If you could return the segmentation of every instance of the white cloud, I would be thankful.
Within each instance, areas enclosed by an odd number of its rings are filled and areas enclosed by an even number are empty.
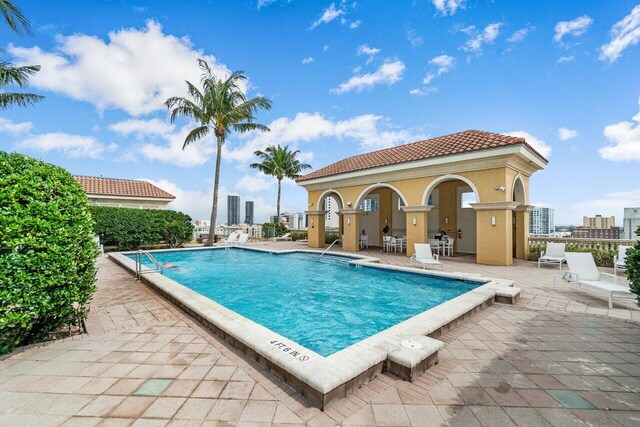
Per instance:
[[[257,4],[257,8],[260,9],[260,8],[268,6],[275,2],[277,0],[258,0]]]
[[[377,48],[372,48],[365,44],[358,46],[358,52],[357,50],[358,55],[374,56],[381,52],[381,49]]]
[[[572,55],[570,56],[561,56],[556,62],[561,64],[564,63],[569,63],[573,61],[574,61],[575,57]]]
[[[632,119],[632,121],[625,121],[616,123],[605,127],[604,134],[610,144],[600,149],[599,152],[603,159],[615,161],[640,161],[640,111]]]
[[[357,29],[362,23],[362,21],[361,20],[358,20],[351,22],[349,26],[350,29]]]
[[[569,35],[575,37],[582,35],[586,32],[593,22],[593,19],[586,14],[571,21],[561,21],[556,24],[554,30],[555,32],[553,40],[560,43],[565,35]]]
[[[406,67],[402,61],[397,60],[392,62],[386,62],[373,72],[351,77],[348,81],[341,83],[338,87],[331,90],[331,92],[339,94],[355,90],[355,91],[359,92],[377,85],[382,84],[391,85],[402,79]]]
[[[596,213],[601,214],[604,216],[617,216],[619,219],[625,207],[634,206],[640,206],[640,188],[627,191],[609,193],[600,198],[585,201],[577,203],[571,205],[571,211],[575,212]]]
[[[465,44],[461,48],[463,51],[472,52],[478,55],[482,53],[483,46],[487,44],[491,44],[496,40],[500,33],[500,29],[503,23],[500,22],[496,23],[492,23],[486,26],[482,31],[478,31],[474,26],[467,27],[461,30],[470,36]]]
[[[409,91],[409,94],[416,96],[425,96],[431,93],[436,92],[437,92],[437,88],[431,87],[424,87],[422,88],[416,88]],[[428,81],[427,77],[422,81]]]
[[[237,182],[234,187],[236,190],[243,191],[250,193],[260,192],[273,187],[276,182],[274,177],[267,176],[261,173],[259,173],[254,175],[244,174]]]
[[[561,141],[565,141],[571,139],[576,138],[579,134],[576,130],[572,130],[564,127],[562,127],[558,129],[558,137]]]
[[[315,62],[315,59],[312,57],[306,57],[300,62],[303,64],[309,64]]]
[[[330,47],[329,45],[325,44],[322,49],[324,53],[325,52],[328,51]]]
[[[631,13],[615,24],[610,30],[611,40],[608,44],[601,46],[599,58],[604,61],[615,62],[621,55],[624,50],[633,45],[637,44],[640,40],[640,3],[633,8]]]
[[[332,138],[340,140],[351,140],[357,142],[363,149],[371,149],[382,148],[419,139],[423,136],[393,126],[389,120],[379,115],[367,114],[354,117],[349,119],[336,121],[329,119],[318,113],[298,113],[294,118],[282,117],[273,121],[268,125],[272,132],[265,133],[250,133],[242,136],[243,144],[224,145],[224,159],[245,163],[254,161],[253,153],[257,150],[262,150],[269,145],[290,145],[296,148],[302,143],[314,141],[324,138]],[[311,154],[305,151],[301,152],[301,159],[310,160]]]
[[[411,27],[407,27],[406,30],[406,35],[408,40],[413,47],[417,47],[423,43],[423,39],[421,35],[417,33],[415,29]]]
[[[465,9],[465,0],[432,0],[433,4],[440,13],[444,16],[449,15],[451,16],[455,14],[458,9]]]
[[[109,129],[117,133],[125,136],[134,135],[138,138],[142,138],[148,136],[160,136],[173,132],[175,127],[169,122],[154,118],[149,120],[143,120],[133,119],[115,123],[109,126]]]
[[[32,77],[30,83],[38,89],[56,92],[77,100],[89,102],[100,110],[111,109],[121,109],[132,115],[146,114],[158,110],[164,109],[163,102],[171,96],[186,94],[185,80],[199,82],[201,73],[196,62],[198,58],[206,58],[216,75],[222,77],[230,72],[226,66],[217,62],[216,58],[194,49],[188,39],[164,34],[161,25],[154,21],[148,21],[144,29],[129,28],[111,32],[107,42],[97,37],[80,34],[69,36],[57,36],[57,46],[50,52],[43,51],[40,47],[27,48],[10,45],[8,49],[18,65],[31,64],[41,64],[41,71]]]
[[[518,43],[524,40],[527,36],[529,32],[535,29],[536,28],[529,25],[526,26],[516,31],[508,38],[507,39],[508,42],[513,43]]]
[[[536,150],[540,154],[547,159],[550,156],[552,149],[546,142],[534,136],[527,132],[520,130],[522,131],[515,131],[503,133],[506,135],[524,138],[528,144]]]
[[[435,57],[428,62],[438,67],[437,72],[438,75],[444,74],[454,67],[455,63],[455,58],[445,54]]]
[[[345,10],[340,8],[336,8],[335,3],[333,3],[323,11],[319,19],[314,22],[313,23],[310,28],[312,29],[322,24],[326,24],[345,14]]]
[[[6,118],[0,117],[0,132],[4,132],[9,133],[16,135],[24,134],[28,132],[34,128],[33,123],[29,122],[15,122],[11,120]]]
[[[52,151],[60,152],[64,155],[73,158],[85,157],[88,158],[98,158],[107,151],[113,151],[118,147],[114,144],[106,145],[99,142],[95,137],[75,135],[61,132],[55,133],[48,133],[36,135],[30,135],[18,142],[17,147],[24,149],[44,153],[48,153]]]

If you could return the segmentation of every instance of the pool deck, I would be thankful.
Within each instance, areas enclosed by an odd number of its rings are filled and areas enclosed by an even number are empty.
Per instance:
[[[0,425],[336,425],[558,425],[640,425],[640,311],[631,301],[616,300],[616,308],[609,310],[604,298],[566,285],[554,286],[550,283],[559,270],[549,266],[538,270],[534,263],[520,262],[511,267],[480,266],[458,257],[443,258],[448,270],[514,280],[523,293],[515,305],[492,304],[438,338],[447,345],[440,352],[440,362],[412,384],[385,373],[323,412],[309,405],[297,393],[147,287],[135,281],[129,273],[106,258],[98,259],[98,288],[87,324],[90,334],[29,348],[0,359]],[[390,264],[408,265],[407,257],[372,250],[364,252]],[[280,249],[305,247],[296,243],[255,244]]]

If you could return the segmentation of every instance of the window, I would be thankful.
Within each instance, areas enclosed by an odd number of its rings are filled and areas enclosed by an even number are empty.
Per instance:
[[[402,198],[400,197],[398,197],[398,211],[402,210],[402,207],[406,205],[405,204]]]
[[[376,199],[370,198],[372,199],[364,199],[361,203],[360,209],[361,209],[366,212],[376,212],[378,209],[378,200]]]
[[[477,202],[476,197],[474,192],[464,192],[466,193],[462,193],[462,197],[461,204],[462,208],[471,208],[471,203],[475,203]]]

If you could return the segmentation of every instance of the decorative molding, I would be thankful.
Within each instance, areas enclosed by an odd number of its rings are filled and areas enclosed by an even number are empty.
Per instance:
[[[498,210],[514,210],[521,204],[518,202],[514,202],[499,202],[477,203],[470,203],[472,208],[477,211]]]
[[[531,205],[524,204],[520,204],[515,210],[517,212],[531,212],[532,210],[535,206]]]
[[[312,211],[305,211],[303,212],[307,215],[325,215],[329,212],[325,210],[314,210]]]
[[[360,214],[364,212],[362,209],[354,208],[350,208],[352,209],[341,209],[337,212],[342,215],[349,214]]]
[[[405,206],[401,207],[402,210],[406,212],[428,212],[435,207],[432,205],[420,205],[418,206]]]

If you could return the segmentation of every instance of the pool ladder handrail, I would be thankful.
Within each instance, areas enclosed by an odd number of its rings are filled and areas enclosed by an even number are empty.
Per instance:
[[[161,264],[152,256],[150,252],[141,250],[136,251],[136,278],[139,282],[143,274],[158,272],[163,275],[163,268]],[[147,256],[155,266],[153,269],[149,268],[143,269],[142,260],[143,255]]]
[[[334,244],[340,241],[341,243],[341,239],[337,239],[331,243],[328,248],[323,251],[319,258],[322,258],[323,255],[329,251]]]

